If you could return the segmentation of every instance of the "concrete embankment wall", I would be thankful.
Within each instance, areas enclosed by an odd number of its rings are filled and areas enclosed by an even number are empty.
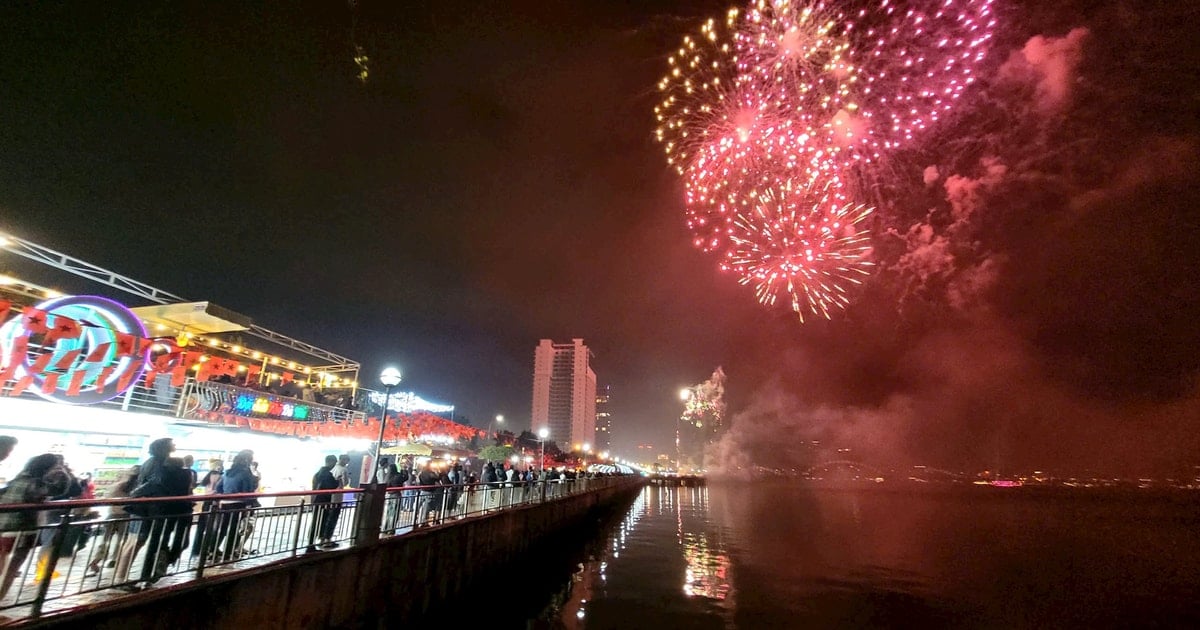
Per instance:
[[[149,591],[62,618],[42,620],[36,627],[107,629],[137,629],[234,628],[261,630],[268,628],[355,628],[394,627],[417,618],[469,593],[478,580],[525,561],[543,545],[562,543],[576,529],[585,530],[589,521],[628,504],[644,484],[635,482],[419,531],[338,552],[301,555],[295,559],[233,575],[207,578],[200,582]]]

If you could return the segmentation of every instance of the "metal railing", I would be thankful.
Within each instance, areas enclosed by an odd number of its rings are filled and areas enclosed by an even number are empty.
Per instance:
[[[540,503],[605,487],[624,477],[575,478],[544,481],[525,481],[419,486],[388,487],[384,503],[384,518],[381,530],[384,536],[404,533],[417,529],[525,505]]]
[[[11,619],[34,619],[50,613],[61,613],[158,586],[172,585],[289,560],[298,555],[333,551],[340,547],[364,545],[426,527],[444,526],[458,520],[549,501],[634,481],[635,477],[597,477],[570,480],[349,489],[255,494],[206,495],[134,499],[126,498],[0,506],[0,613]],[[273,499],[271,508],[259,504],[261,499]]]

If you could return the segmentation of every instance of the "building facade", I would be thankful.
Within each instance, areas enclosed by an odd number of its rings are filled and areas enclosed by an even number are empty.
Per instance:
[[[595,413],[595,448],[596,452],[611,451],[612,430],[611,415],[609,408],[611,389],[610,384],[597,389]]]
[[[549,339],[541,339],[535,351],[532,414],[532,428],[536,432],[545,427],[549,432],[548,439],[555,442],[564,450],[572,450],[576,445],[593,444],[595,439],[596,409],[596,376],[591,367],[591,352],[580,337],[567,344],[557,344]]]

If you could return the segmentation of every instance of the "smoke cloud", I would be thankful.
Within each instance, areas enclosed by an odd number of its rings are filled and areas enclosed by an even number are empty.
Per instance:
[[[1200,225],[1200,120],[1194,105],[1169,107],[1175,86],[1155,82],[1165,69],[1195,66],[1196,51],[1183,53],[1160,41],[1181,17],[1168,12],[1134,17],[1113,6],[1089,16],[1089,25],[1016,39],[958,117],[909,157],[916,166],[900,174],[876,232],[879,271],[842,321],[802,328],[793,348],[757,360],[771,362],[770,375],[759,379],[730,370],[732,392],[742,383],[762,382],[730,418],[729,429],[711,449],[719,470],[735,475],[756,465],[802,470],[821,462],[848,458],[880,469],[903,470],[917,464],[965,472],[1046,470],[1058,474],[1189,475],[1200,451],[1200,360],[1188,349],[1200,346],[1200,292],[1192,278],[1199,277]]]

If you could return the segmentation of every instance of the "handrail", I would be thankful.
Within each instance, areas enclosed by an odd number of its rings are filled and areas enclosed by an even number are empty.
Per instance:
[[[0,513],[27,510],[57,510],[74,508],[133,504],[142,503],[176,503],[186,501],[196,503],[235,499],[257,499],[283,497],[301,497],[355,493],[361,493],[370,488],[370,484],[361,487],[323,490],[301,490],[265,493],[254,493],[183,495],[156,497],[125,497],[94,499],[77,499],[20,504],[0,504]],[[571,479],[555,480],[540,479],[535,481],[491,482],[482,482],[454,484],[436,484],[416,486],[386,486],[386,492],[431,489],[493,489],[533,487],[543,483],[570,483]],[[599,479],[610,477],[595,477]]]
[[[24,510],[56,510],[85,507],[124,505],[139,503],[176,503],[185,501],[198,502],[247,498],[260,499],[264,498],[342,494],[349,493],[360,493],[364,490],[360,488],[346,488],[344,489],[297,491],[290,491],[274,493],[244,493],[166,496],[162,497],[124,497],[97,499],[78,499],[22,504],[0,504],[0,513]]]
[[[242,571],[284,562],[306,554],[377,544],[381,540],[508,510],[525,508],[641,481],[636,475],[600,475],[574,478],[396,486],[369,483],[359,487],[262,493],[211,494],[137,498],[123,497],[0,505],[6,522],[5,537],[11,540],[6,563],[0,564],[0,611],[10,618],[32,619],[96,606],[96,593],[103,599],[145,589],[163,577],[203,580],[210,571]],[[102,519],[87,508],[123,505],[126,513],[112,511]],[[261,499],[299,497],[298,501],[268,506],[258,504]],[[160,503],[164,509],[128,511],[129,506]]]

